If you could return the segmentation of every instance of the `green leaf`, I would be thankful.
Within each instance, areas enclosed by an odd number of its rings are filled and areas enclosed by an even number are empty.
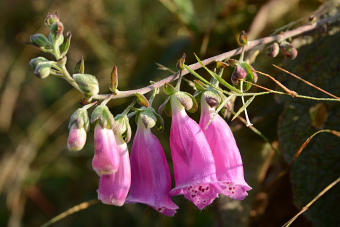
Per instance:
[[[75,66],[74,71],[73,69],[73,74],[84,74],[85,69],[84,64],[84,60],[82,55],[80,62],[79,60],[78,62]]]
[[[206,71],[215,79],[220,83],[229,89],[237,93],[242,94],[240,91],[228,83],[223,79],[220,77],[215,73],[207,68],[201,61],[196,54],[194,54],[197,60]]]
[[[233,120],[242,112],[247,108],[254,99],[255,97],[255,95],[253,96],[247,100],[247,101],[237,112],[232,119]]]

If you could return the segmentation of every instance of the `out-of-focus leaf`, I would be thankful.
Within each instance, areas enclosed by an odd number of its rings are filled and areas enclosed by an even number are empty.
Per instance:
[[[328,133],[324,133],[313,138],[296,160],[291,171],[291,178],[293,186],[293,191],[297,205],[301,208],[313,199],[327,186],[332,182],[339,177],[340,169],[339,161],[340,159],[340,139]],[[287,63],[284,68],[302,77],[312,83],[322,88],[335,95],[340,96],[340,68],[338,55],[340,48],[338,41],[340,37],[340,32],[332,36],[325,36],[317,38],[310,44],[299,49],[299,56],[292,62]],[[307,138],[317,131],[315,127],[315,123],[310,116],[310,109],[320,104],[316,101],[306,100],[280,96],[280,100],[284,102],[284,109],[279,122],[278,132],[281,145],[285,159],[290,163],[294,155]],[[312,221],[315,226],[338,226],[338,212],[340,209],[340,203],[338,202],[340,185],[336,185],[335,187],[324,195],[305,212],[306,217]],[[323,118],[323,124],[326,129],[340,130],[340,102],[327,102],[324,108],[323,112],[328,114],[328,118]],[[317,97],[328,97],[327,95],[287,75],[282,78],[284,83],[290,89],[294,90],[301,94]]]

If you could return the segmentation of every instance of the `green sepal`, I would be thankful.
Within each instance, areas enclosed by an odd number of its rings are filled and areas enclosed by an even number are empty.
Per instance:
[[[93,96],[98,94],[99,92],[99,85],[98,81],[95,76],[88,74],[75,74],[74,73],[73,78],[75,81],[79,86],[81,90],[82,91],[83,91],[85,95],[89,96]]]
[[[59,21],[59,17],[57,12],[54,14],[48,13],[46,18],[44,22],[47,27],[50,28],[52,24]]]
[[[71,32],[68,31],[66,34],[64,41],[60,46],[59,48],[61,56],[62,57],[64,57],[67,53],[69,49],[72,35]]]
[[[76,125],[78,129],[83,128],[87,131],[89,130],[89,119],[87,110],[82,108],[79,108],[71,115],[70,120],[68,127],[69,131],[74,123]]]
[[[149,102],[144,95],[137,93],[135,93],[135,95],[137,98],[137,102],[141,105],[147,108],[149,107]]]
[[[178,92],[174,94],[175,98],[183,105],[186,110],[192,113],[196,112],[198,108],[197,102],[196,101],[194,97],[190,94],[186,92]]]
[[[153,108],[147,108],[139,114],[137,118],[140,117],[146,129],[147,128],[152,128],[156,125],[157,119],[156,114],[155,116]]]
[[[164,121],[162,117],[158,113],[154,112],[155,115],[157,119],[156,124],[157,129],[162,132],[163,132],[164,128]]]
[[[34,73],[37,77],[43,79],[49,76],[51,72],[51,64],[48,62],[41,62],[43,63],[39,63],[36,67]]]
[[[50,28],[50,31],[51,37],[48,38],[52,39],[52,44],[53,42],[55,46],[60,47],[64,40],[63,31],[64,31],[64,27],[62,22],[58,21],[58,22],[53,23]]]
[[[165,83],[163,87],[164,91],[167,95],[171,95],[177,92],[178,92],[178,90],[168,83]]]
[[[208,86],[201,81],[199,80],[194,80],[194,82],[195,86],[198,91],[206,91]]]
[[[45,35],[38,33],[39,34],[35,34],[30,37],[31,43],[29,43],[27,44],[32,44],[39,48],[43,50],[43,49],[50,50],[52,49],[52,43],[47,39]]]
[[[158,110],[158,113],[161,115],[163,111],[167,116],[171,117],[172,115],[171,107],[170,98],[172,96],[168,96],[164,102],[165,103],[161,104]]]
[[[83,55],[81,58],[75,66],[73,72],[73,74],[84,74],[85,68],[84,64],[84,60]]]
[[[213,90],[210,90],[208,91],[203,92],[203,97],[204,95],[205,100],[210,107],[213,108],[219,106],[220,102],[221,102],[221,98],[219,94],[217,94],[219,93]]]
[[[109,87],[110,91],[115,93],[117,89],[118,85],[118,73],[117,68],[118,67],[114,66],[112,71],[111,74],[111,78]]]
[[[100,124],[102,128],[112,129],[114,125],[114,118],[112,114],[106,105],[98,105],[94,110],[91,115],[91,123],[93,126],[97,123],[99,123]]]
[[[126,143],[127,143],[130,141],[132,132],[131,131],[131,127],[129,123],[129,120],[127,116],[122,114],[120,114],[116,116],[115,119],[113,126],[113,131],[115,135],[121,135]]]
[[[31,59],[31,62],[30,60],[29,64],[31,68],[31,69],[35,70],[37,66],[41,63],[50,61],[43,57],[38,57],[36,58]]]

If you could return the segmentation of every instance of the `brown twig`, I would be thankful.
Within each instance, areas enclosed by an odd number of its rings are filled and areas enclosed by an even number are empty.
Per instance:
[[[332,97],[340,100],[340,98],[320,88],[307,81],[292,73],[277,66],[273,64],[273,66],[283,71],[284,72],[285,72],[302,81],[308,85],[313,87],[322,92]]]
[[[309,207],[323,195],[334,186],[338,183],[340,182],[340,177],[337,179],[325,188],[310,202],[304,207],[303,207],[301,211],[286,223],[281,227],[286,227],[290,226],[291,223],[295,221],[298,217],[299,216],[303,213],[308,210]]]
[[[299,95],[296,92],[289,89],[282,84],[274,78],[271,76],[267,74],[254,70],[258,73],[262,75],[266,76],[272,80],[283,89],[290,95],[293,97],[297,97]]]
[[[237,79],[240,81],[242,81],[252,85],[260,88],[268,91],[273,92],[273,90],[267,88],[253,83],[252,82],[248,82],[248,81],[241,79]]]
[[[277,35],[271,36],[256,40],[250,41],[248,45],[244,47],[244,51],[248,51],[255,47],[266,44],[276,41],[280,41],[286,39],[311,31],[325,24],[330,23],[340,18],[340,12],[330,17],[326,18],[320,20],[315,23],[302,26],[297,28]],[[116,99],[126,97],[134,96],[135,93],[144,94],[149,92],[157,88],[162,87],[166,83],[168,83],[178,79],[180,75],[176,73],[164,79],[146,87],[138,89],[126,91],[122,91],[111,99]],[[216,56],[211,57],[202,61],[203,65],[208,65],[211,63],[218,61],[223,61],[223,60],[242,53],[242,47],[226,52]],[[202,67],[198,61],[197,63],[189,65],[192,70],[196,70]],[[94,97],[96,99],[105,99],[109,96],[106,94],[101,94]],[[182,70],[182,75],[186,75],[190,72],[187,70]]]

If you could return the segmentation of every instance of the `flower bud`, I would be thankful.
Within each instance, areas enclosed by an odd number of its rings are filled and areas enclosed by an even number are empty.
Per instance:
[[[266,55],[270,57],[276,57],[278,55],[280,47],[279,49],[279,47],[278,43],[274,42],[276,43],[274,43],[270,46],[267,48]]]
[[[31,59],[31,61],[29,63],[30,67],[34,70],[36,69],[37,65],[43,62],[48,62],[48,60],[46,58],[42,57],[36,57],[38,58]]]
[[[50,41],[42,34],[38,33],[39,34],[35,34],[30,37],[31,43],[27,43],[29,44],[33,44],[34,45],[40,49],[44,51],[45,50],[50,50],[52,49],[52,45]]]
[[[62,23],[58,21],[58,22],[53,23],[51,27],[50,28],[50,33],[52,36],[52,38],[58,47],[63,43],[64,39],[63,33],[64,27]]]
[[[37,77],[43,79],[50,75],[51,69],[51,64],[47,62],[41,62],[43,63],[39,63],[36,67],[34,73]]]
[[[179,70],[183,70],[184,68],[184,66],[186,55],[187,54],[183,53],[182,57],[179,59],[176,65],[176,68]]]
[[[297,56],[298,52],[291,44],[287,42],[284,42],[280,44],[280,48],[282,52],[287,58],[291,59],[295,59]]]
[[[246,31],[242,31],[239,37],[239,40],[240,44],[245,45],[249,44],[248,43],[247,37],[248,38],[246,33],[244,32]]]
[[[59,22],[59,17],[57,12],[54,14],[48,13],[46,18],[45,21],[45,25],[49,27],[50,28],[53,23],[58,22]]]
[[[87,74],[75,74],[74,73],[73,78],[85,95],[89,96],[93,96],[98,94],[99,90],[99,86],[98,81],[95,76],[94,76]]]
[[[84,127],[78,128],[76,123],[74,123],[71,127],[69,132],[69,136],[67,142],[67,147],[69,151],[77,151],[81,150],[84,146],[86,141],[86,131]]]
[[[71,32],[68,31],[66,34],[65,38],[66,38],[62,44],[61,44],[59,48],[60,48],[60,52],[62,57],[66,55],[68,51],[70,44],[72,35]]]
[[[236,85],[237,88],[240,89],[240,84],[239,79],[241,79],[252,83],[256,83],[258,78],[257,74],[252,66],[244,62],[238,63],[232,75],[232,77],[231,79],[233,84]],[[245,91],[249,90],[251,86],[251,84],[247,83],[243,83],[243,85],[242,90]]]

